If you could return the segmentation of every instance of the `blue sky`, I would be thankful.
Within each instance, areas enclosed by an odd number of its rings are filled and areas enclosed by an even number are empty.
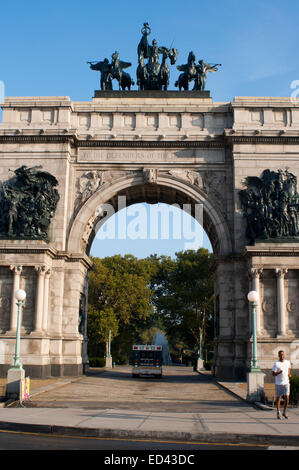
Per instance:
[[[221,70],[208,76],[207,86],[214,101],[231,101],[236,96],[291,96],[291,82],[299,79],[298,49],[299,0],[215,0],[211,1],[191,0],[130,1],[60,0],[43,1],[33,0],[15,0],[11,2],[1,2],[0,80],[4,83],[6,96],[67,96],[76,101],[89,101],[99,86],[99,74],[90,70],[85,61],[109,58],[116,49],[121,59],[132,63],[132,67],[126,70],[134,77],[137,66],[137,46],[141,36],[140,30],[146,20],[152,28],[151,40],[155,38],[160,45],[177,47],[179,53],[177,65],[185,63],[189,52],[193,50],[197,60],[201,58],[209,62],[222,64]],[[174,83],[178,73],[174,65],[171,69],[170,89],[174,89]],[[169,243],[168,248],[174,253],[174,244]],[[109,252],[109,244],[106,240],[105,253]],[[128,251],[134,249],[128,245]],[[110,245],[115,248],[115,241]]]

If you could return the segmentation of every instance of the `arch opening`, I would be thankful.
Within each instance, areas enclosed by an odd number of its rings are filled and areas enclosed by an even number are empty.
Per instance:
[[[214,254],[220,255],[231,251],[231,241],[226,222],[218,203],[197,187],[173,178],[159,178],[158,183],[145,183],[142,177],[135,177],[117,180],[112,184],[103,186],[84,203],[77,213],[71,228],[68,246],[69,250],[89,256],[91,252],[91,248],[97,233],[105,223],[113,215],[125,208],[140,204],[145,204],[151,206],[165,204],[179,208],[200,223],[208,238]],[[203,217],[198,221],[198,213]],[[104,249],[100,257],[105,256]],[[200,244],[195,250],[204,246]],[[87,281],[85,288],[89,287]]]
[[[207,235],[212,247],[214,254],[220,255],[231,251],[231,241],[226,222],[221,212],[217,206],[217,201],[210,200],[206,195],[188,184],[184,185],[180,182],[178,183],[172,179],[172,181],[164,181],[158,184],[148,184],[132,181],[122,185],[123,187],[119,189],[116,186],[113,191],[113,184],[108,188],[104,188],[91,197],[83,206],[80,210],[71,228],[68,246],[71,248],[76,246],[75,252],[83,251],[88,255],[97,232],[110,216],[123,209],[139,203],[145,203],[150,205],[165,204],[181,208],[197,220],[201,218],[199,221]],[[82,246],[77,246],[80,239]]]

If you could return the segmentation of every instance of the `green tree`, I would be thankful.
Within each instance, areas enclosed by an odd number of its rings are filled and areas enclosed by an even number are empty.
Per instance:
[[[90,345],[96,351],[101,344],[101,343],[105,343],[105,351],[106,357],[108,354],[108,347],[109,329],[111,332],[111,340],[113,340],[115,336],[117,336],[119,329],[119,322],[112,308],[108,307],[104,307],[101,311],[93,306],[94,305],[89,305],[88,316],[88,337]]]
[[[90,349],[101,342],[107,342],[109,328],[112,332],[113,346],[117,353],[130,355],[132,343],[136,340],[139,331],[145,327],[154,310],[151,303],[152,293],[150,286],[151,277],[154,269],[153,264],[148,260],[140,260],[131,255],[107,257],[103,259],[93,258],[94,266],[90,274],[89,288],[88,331],[88,337],[90,344],[89,354],[93,356]]]
[[[207,250],[202,248],[196,251],[190,250],[177,253],[174,260],[168,257],[161,257],[158,261],[158,269],[152,279],[152,287],[155,292],[153,302],[158,313],[163,320],[169,343],[173,345],[177,343],[183,342],[185,348],[196,350],[199,348],[199,339],[201,334],[202,340],[202,344],[205,348],[210,341],[212,335],[213,301],[213,276],[211,268],[213,257]]]

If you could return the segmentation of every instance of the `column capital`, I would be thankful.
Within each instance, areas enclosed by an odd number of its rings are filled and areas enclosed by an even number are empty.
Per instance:
[[[251,277],[255,277],[259,278],[260,276],[263,272],[263,268],[261,267],[251,267],[250,269],[249,267],[248,273],[249,271],[249,276]]]
[[[50,278],[51,274],[52,274],[52,270],[50,268],[46,268],[45,275],[46,278]]]
[[[38,275],[42,275],[42,276],[46,274],[46,266],[42,265],[40,266],[35,266],[35,270],[37,271]]]
[[[15,274],[19,274],[20,275],[22,271],[23,267],[24,266],[18,265],[10,265],[10,270],[12,270]]]
[[[283,278],[288,271],[288,269],[283,267],[284,268],[275,268],[275,273],[277,278]]]

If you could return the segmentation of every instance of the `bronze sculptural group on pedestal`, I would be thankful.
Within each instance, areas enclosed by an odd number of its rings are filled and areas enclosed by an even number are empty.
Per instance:
[[[239,191],[240,200],[245,217],[247,221],[246,235],[252,245],[257,241],[277,239],[282,241],[288,239],[299,238],[299,220],[298,216],[299,204],[299,195],[297,191],[297,180],[296,176],[287,170],[283,171],[280,169],[276,172],[268,169],[263,171],[262,177],[248,176],[243,183],[246,189]]]
[[[24,165],[14,170],[15,176],[5,183],[2,183],[0,190],[0,238],[9,239],[38,239],[48,241],[48,231],[51,220],[54,216],[59,198],[58,192],[55,188],[58,184],[57,179],[49,173],[41,169],[41,166],[29,168]]]
[[[170,70],[167,62],[168,58],[172,66],[176,63],[179,51],[175,48],[169,48],[158,45],[155,38],[150,45],[147,38],[151,33],[151,28],[145,22],[141,31],[142,36],[137,49],[138,61],[138,65],[136,73],[138,90],[168,90],[170,74]],[[87,62],[92,70],[96,70],[101,72],[101,91],[113,90],[112,81],[115,78],[119,84],[119,90],[131,90],[131,86],[135,84],[130,75],[122,70],[131,66],[130,62],[120,61],[118,52],[115,52],[112,56],[111,64],[107,58],[102,61]],[[194,80],[194,85],[193,90],[204,91],[208,72],[217,72],[219,64],[209,64],[200,59],[197,65],[194,53],[190,51],[187,64],[177,66],[177,69],[182,72],[174,85],[181,90],[189,90],[189,83]],[[162,55],[162,59],[160,64],[160,55]]]
[[[101,90],[112,90],[112,80],[115,79],[119,82],[119,89],[126,90],[126,89],[130,90],[132,85],[134,85],[134,82],[131,78],[129,74],[122,70],[129,67],[133,64],[129,62],[120,61],[119,54],[116,50],[112,55],[112,60],[110,65],[109,60],[105,57],[104,61],[96,62],[89,62],[91,70],[96,70],[101,72]]]
[[[218,70],[217,66],[221,66],[221,64],[210,64],[206,63],[202,60],[198,60],[198,65],[196,65],[196,59],[193,51],[191,51],[188,56],[187,64],[181,65],[176,68],[183,73],[179,75],[178,79],[174,85],[180,89],[189,90],[189,83],[194,79],[194,85],[193,90],[204,91],[207,77],[207,73],[219,71]]]

